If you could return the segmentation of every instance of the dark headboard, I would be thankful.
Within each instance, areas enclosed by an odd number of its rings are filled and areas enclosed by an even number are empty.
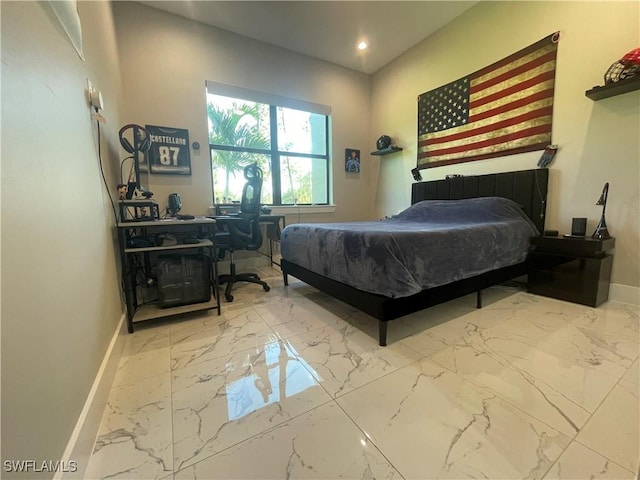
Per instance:
[[[548,169],[529,170],[472,176],[453,177],[441,180],[422,182],[412,184],[412,191],[411,204],[424,200],[449,200],[493,196],[508,198],[521,205],[525,213],[534,223],[541,234],[544,230],[544,225],[548,184]]]

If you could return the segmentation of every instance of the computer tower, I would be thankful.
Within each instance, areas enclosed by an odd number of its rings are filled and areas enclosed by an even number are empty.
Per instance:
[[[164,255],[159,257],[157,266],[158,288],[158,306],[164,308],[209,301],[211,297],[211,291],[209,261],[207,257],[201,254],[187,254],[185,255]]]

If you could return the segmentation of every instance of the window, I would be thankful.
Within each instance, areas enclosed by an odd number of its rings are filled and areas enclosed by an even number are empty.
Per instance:
[[[208,83],[207,99],[214,199],[216,204],[240,201],[244,184],[243,169],[249,163],[257,162],[264,174],[262,193],[262,203],[272,205],[329,204],[329,117],[327,108],[294,100]]]

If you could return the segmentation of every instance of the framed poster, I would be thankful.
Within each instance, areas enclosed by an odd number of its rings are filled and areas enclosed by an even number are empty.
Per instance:
[[[146,125],[146,128],[149,133],[151,140],[151,147],[148,153],[149,167],[150,173],[167,174],[191,175],[189,143],[188,130],[184,129]]]
[[[360,150],[354,149],[345,149],[345,172],[360,172]]]

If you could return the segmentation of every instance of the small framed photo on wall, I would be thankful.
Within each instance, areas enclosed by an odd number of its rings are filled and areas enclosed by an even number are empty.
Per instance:
[[[345,150],[345,172],[360,172],[361,165],[360,164],[360,150],[354,149],[349,149],[349,148]]]

